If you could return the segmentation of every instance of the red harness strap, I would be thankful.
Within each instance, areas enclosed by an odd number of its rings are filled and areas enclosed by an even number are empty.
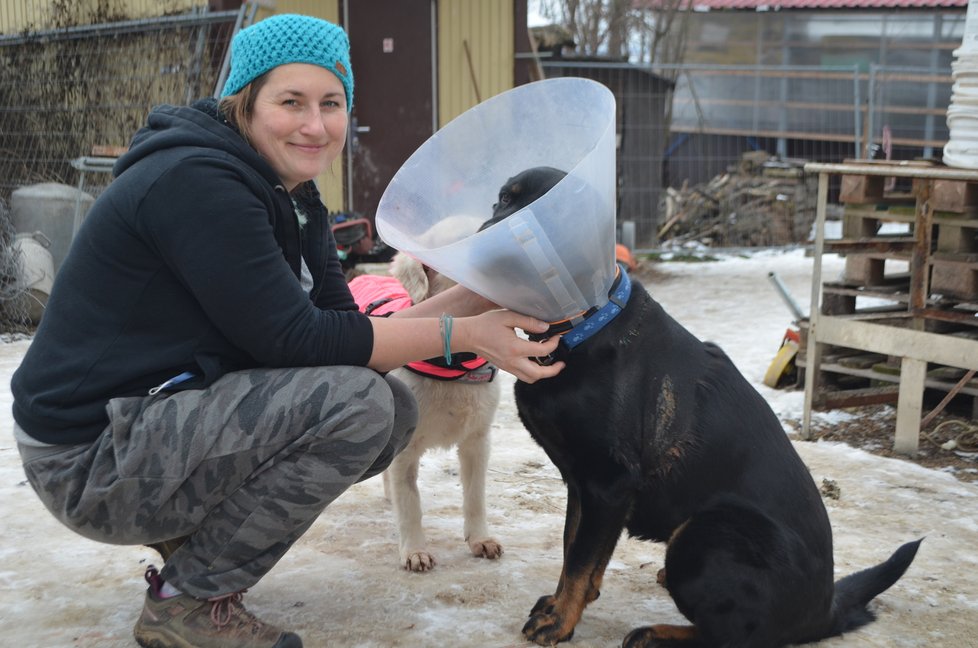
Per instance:
[[[406,367],[413,372],[431,378],[441,380],[460,380],[466,382],[490,382],[495,376],[497,369],[483,358],[469,354],[461,354],[471,358],[460,362],[456,359],[451,365],[445,365],[443,359],[435,358],[428,360],[409,363]]]

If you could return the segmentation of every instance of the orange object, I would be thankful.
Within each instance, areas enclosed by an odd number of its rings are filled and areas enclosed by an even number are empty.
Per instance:
[[[618,243],[616,246],[616,260],[626,265],[626,266],[629,271],[633,271],[636,269],[637,265],[631,252],[625,245]]]

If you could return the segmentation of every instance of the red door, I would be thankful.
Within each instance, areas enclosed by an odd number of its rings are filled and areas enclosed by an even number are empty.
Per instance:
[[[347,169],[348,209],[373,221],[377,205],[390,180],[406,159],[434,133],[433,116],[434,105],[432,28],[435,0],[346,0],[344,20],[351,42],[351,61],[355,78],[354,105],[351,122],[350,162]]]

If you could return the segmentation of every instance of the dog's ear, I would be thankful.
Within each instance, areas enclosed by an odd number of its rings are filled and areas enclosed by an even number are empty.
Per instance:
[[[390,267],[390,274],[398,279],[409,295],[413,303],[418,303],[429,297],[429,283],[427,274],[422,263],[404,252],[398,252],[392,260]]]

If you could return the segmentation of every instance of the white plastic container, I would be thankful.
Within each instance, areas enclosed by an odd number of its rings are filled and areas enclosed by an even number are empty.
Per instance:
[[[19,233],[15,235],[12,246],[20,255],[20,270],[17,286],[22,293],[19,298],[19,307],[23,308],[33,324],[38,324],[42,318],[53,284],[55,272],[52,254],[48,249],[50,242],[40,231],[32,233]]]
[[[949,140],[943,150],[943,162],[949,166],[973,169],[978,168],[978,0],[969,0],[967,10],[962,45],[953,51],[954,59],[951,63],[952,75],[954,81],[950,103],[947,110],[946,117],[949,130]]]
[[[572,317],[591,307],[605,305],[615,272],[615,99],[604,85],[582,78],[558,78],[526,84],[496,96],[468,110],[433,135],[400,167],[382,197],[375,217],[378,233],[390,247],[409,253],[431,267],[502,306],[552,322]],[[500,188],[507,179],[535,165],[555,167],[568,173],[554,188],[522,210],[477,234],[478,225],[491,218]]]
[[[53,259],[55,273],[59,270],[66,257],[74,236],[74,223],[85,216],[95,200],[93,196],[74,187],[58,183],[41,183],[15,189],[11,196],[11,219],[16,232],[32,234],[37,231],[42,232],[50,241],[49,249]]]
[[[978,169],[978,140],[966,140],[954,139],[946,144],[943,151],[943,161],[947,166],[970,169]]]

